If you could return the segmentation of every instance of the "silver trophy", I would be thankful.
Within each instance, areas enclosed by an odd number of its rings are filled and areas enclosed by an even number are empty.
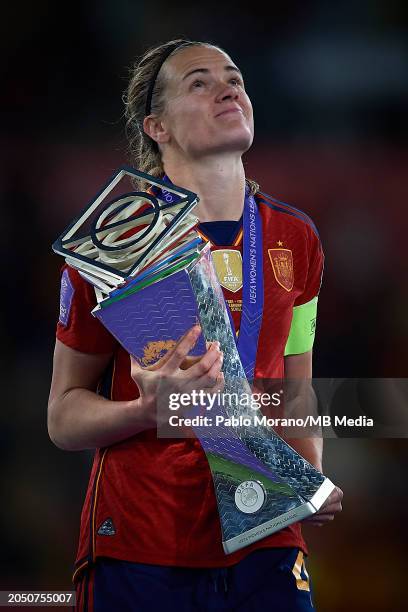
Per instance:
[[[333,483],[303,458],[269,427],[263,424],[262,414],[240,401],[243,396],[251,398],[252,391],[241,363],[223,295],[211,257],[210,245],[203,242],[195,230],[197,218],[191,213],[199,198],[193,193],[130,168],[126,167],[119,170],[98,195],[70,225],[53,245],[54,251],[64,256],[95,289],[98,304],[93,313],[129,352],[144,366],[149,359],[157,360],[196,322],[201,323],[202,335],[191,354],[203,354],[206,342],[219,341],[224,357],[222,370],[226,379],[221,401],[213,407],[211,424],[194,426],[194,431],[202,445],[211,470],[221,524],[224,552],[228,554],[317,512],[334,488]],[[124,178],[149,184],[149,191],[135,191],[134,187],[112,198],[112,192]],[[172,197],[166,199],[166,194],[176,195],[178,200],[175,204]]]

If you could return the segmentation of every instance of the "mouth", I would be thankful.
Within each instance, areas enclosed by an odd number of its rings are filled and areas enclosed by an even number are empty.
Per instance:
[[[243,114],[243,112],[241,108],[237,107],[231,107],[233,108],[228,108],[214,116],[217,117],[238,113]]]

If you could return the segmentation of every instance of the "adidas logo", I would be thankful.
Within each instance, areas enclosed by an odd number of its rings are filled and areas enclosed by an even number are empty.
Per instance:
[[[116,529],[111,518],[106,518],[100,526],[97,532],[98,535],[111,536],[116,534]]]

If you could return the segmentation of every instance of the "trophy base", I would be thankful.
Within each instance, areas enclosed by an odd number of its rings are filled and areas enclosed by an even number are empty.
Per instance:
[[[238,550],[264,538],[294,523],[302,520],[316,513],[330,494],[336,487],[327,477],[311,500],[285,513],[258,526],[241,533],[234,537],[222,542],[223,548],[225,554],[230,554]]]

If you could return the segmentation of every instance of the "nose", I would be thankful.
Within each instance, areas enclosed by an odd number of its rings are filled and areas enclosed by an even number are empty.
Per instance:
[[[238,99],[239,95],[237,88],[230,84],[227,84],[223,83],[218,93],[217,98],[217,102],[222,102],[228,100],[234,100]]]

